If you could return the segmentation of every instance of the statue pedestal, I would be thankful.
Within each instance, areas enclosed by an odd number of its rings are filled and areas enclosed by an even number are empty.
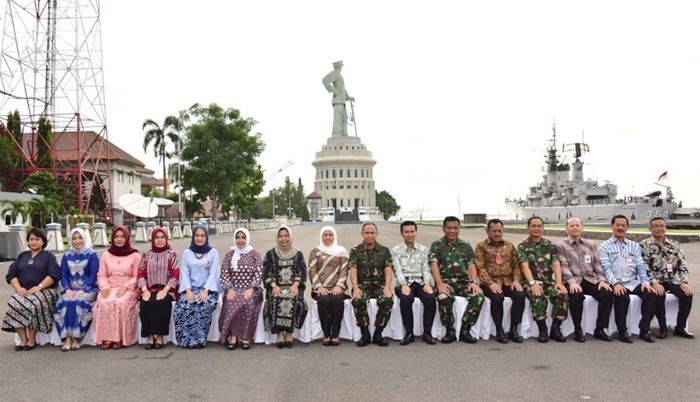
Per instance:
[[[173,223],[172,234],[172,238],[175,239],[179,239],[183,238],[181,227],[181,222],[179,221],[174,221]]]
[[[93,246],[98,247],[105,247],[109,244],[107,239],[107,235],[106,231],[107,231],[105,223],[95,223],[94,226],[93,242]]]
[[[190,221],[184,221],[183,230],[183,236],[186,237],[191,238],[192,236],[192,225]]]
[[[52,252],[64,252],[65,248],[63,241],[61,230],[61,225],[57,223],[48,223],[47,226],[47,245],[45,249]],[[87,242],[87,239],[84,240]]]
[[[146,225],[144,222],[136,222],[135,225],[135,242],[139,242],[141,243],[148,242],[149,237],[147,232]]]

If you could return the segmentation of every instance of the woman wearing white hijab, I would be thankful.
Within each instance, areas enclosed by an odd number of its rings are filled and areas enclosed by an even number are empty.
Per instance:
[[[324,335],[323,346],[338,346],[340,327],[342,321],[344,308],[343,303],[347,297],[345,293],[347,289],[348,269],[348,251],[343,247],[338,245],[336,232],[333,227],[326,226],[321,229],[319,245],[310,251],[309,262],[309,276],[312,286],[312,298],[317,301],[319,317]]]
[[[81,340],[89,330],[92,320],[92,308],[98,294],[97,275],[99,268],[99,260],[96,252],[86,245],[86,234],[83,229],[75,228],[70,231],[70,250],[62,256],[60,268],[60,287],[61,297],[54,311],[54,318],[56,327],[63,342],[62,351],[75,350],[79,349]]]
[[[250,246],[250,232],[244,228],[239,228],[234,233],[234,247],[224,255],[220,280],[224,294],[224,298],[219,321],[220,342],[225,343],[229,350],[236,349],[239,339],[243,350],[250,349],[250,345],[253,340],[258,317],[263,299],[261,290],[262,266],[262,259],[259,253]]]

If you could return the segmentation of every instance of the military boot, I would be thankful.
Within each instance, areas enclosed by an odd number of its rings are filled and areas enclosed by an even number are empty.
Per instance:
[[[371,342],[370,334],[368,328],[369,327],[363,326],[361,328],[360,326],[361,334],[361,338],[356,342],[356,346],[363,347],[367,345]]]
[[[456,338],[455,330],[453,326],[450,326],[446,328],[446,334],[441,340],[441,342],[446,344],[454,342]]]
[[[539,333],[537,338],[537,342],[544,343],[548,342],[548,338],[546,321],[544,320],[537,320],[537,325],[539,329]]]
[[[471,325],[463,325],[460,331],[459,340],[463,342],[472,344],[477,343],[477,338],[473,337],[470,332],[471,328]]]
[[[549,337],[557,342],[561,342],[562,343],[566,342],[566,337],[564,337],[560,329],[562,321],[554,319],[552,325]]]
[[[372,343],[376,344],[379,346],[388,346],[388,341],[385,340],[382,335],[382,332],[384,328],[382,327],[377,326],[375,329],[372,339]]]

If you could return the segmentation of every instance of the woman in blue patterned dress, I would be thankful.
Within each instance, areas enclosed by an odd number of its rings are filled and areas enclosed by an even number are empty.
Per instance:
[[[97,275],[99,268],[99,260],[96,252],[86,245],[86,234],[83,229],[77,228],[71,230],[70,237],[71,250],[63,255],[60,268],[61,268],[60,285],[61,297],[54,311],[54,318],[56,327],[63,342],[62,351],[75,350],[79,349],[81,341],[88,331],[92,321],[92,308],[98,292],[97,281]]]
[[[179,346],[190,349],[200,349],[205,347],[213,313],[218,303],[218,292],[220,292],[219,277],[220,268],[218,251],[208,244],[208,228],[204,225],[198,224],[194,228],[190,247],[184,251],[180,264],[180,283],[179,288],[180,296],[176,305],[174,314],[176,341]]]

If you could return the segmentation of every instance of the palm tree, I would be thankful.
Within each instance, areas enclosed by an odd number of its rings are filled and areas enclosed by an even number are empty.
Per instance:
[[[39,225],[34,226],[45,227],[45,217],[52,215],[56,215],[59,209],[59,203],[55,199],[47,197],[43,199],[35,198],[31,200],[29,205],[31,212],[34,216],[39,215]]]
[[[168,142],[175,144],[180,141],[178,133],[181,129],[181,124],[179,119],[173,116],[168,116],[165,119],[162,127],[154,121],[150,119],[145,120],[141,128],[145,131],[143,146],[144,151],[147,152],[149,146],[153,141],[154,156],[162,161],[163,169],[163,177],[164,197],[167,197],[167,186],[166,163],[166,158],[171,158],[173,154],[166,150],[166,146]]]
[[[8,213],[10,213],[12,223],[15,223],[18,216],[22,216],[22,220],[25,225],[31,211],[30,206],[26,203],[22,201],[6,201],[7,206],[0,211],[0,217],[4,217]]]

